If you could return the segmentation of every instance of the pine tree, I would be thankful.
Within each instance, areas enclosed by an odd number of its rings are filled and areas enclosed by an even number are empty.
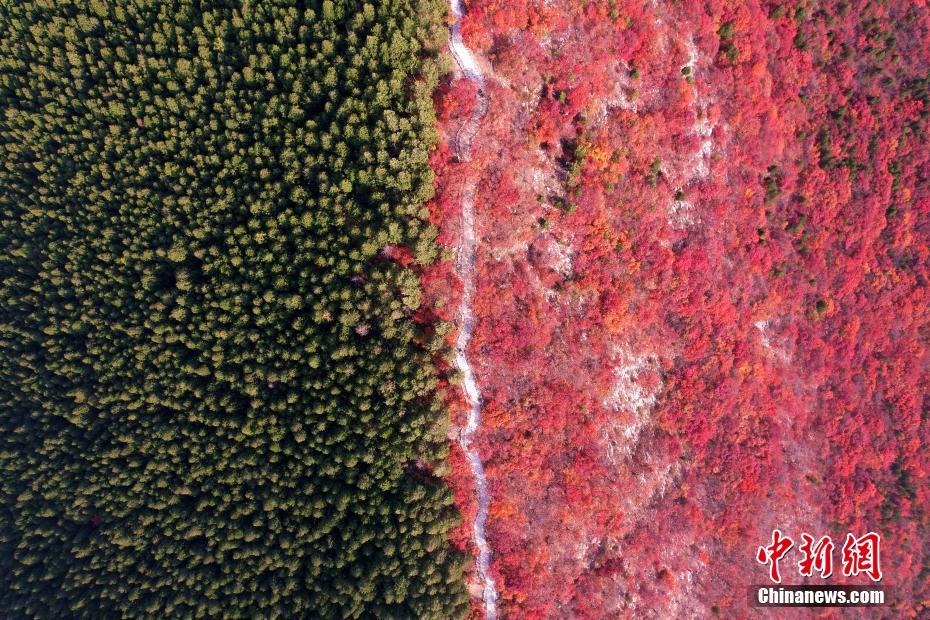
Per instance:
[[[457,522],[441,475],[448,470],[444,435],[448,420],[436,388],[433,359],[444,354],[441,334],[432,341],[406,317],[421,303],[416,273],[380,256],[385,243],[408,246],[420,265],[436,260],[435,231],[426,223],[423,205],[433,190],[427,155],[436,143],[431,92],[442,72],[443,4],[440,0],[318,1],[293,6],[273,0],[237,3],[29,2],[11,3],[0,12],[0,223],[0,402],[0,606],[10,618],[199,616],[326,617],[463,617],[470,607],[461,576],[464,559],[450,548],[446,535]],[[408,465],[418,458],[433,469],[412,477]]]

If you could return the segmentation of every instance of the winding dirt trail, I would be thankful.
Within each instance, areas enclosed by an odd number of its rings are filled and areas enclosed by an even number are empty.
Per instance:
[[[490,499],[487,480],[480,456],[472,444],[475,433],[479,427],[482,407],[482,397],[467,352],[476,322],[473,312],[472,303],[475,290],[475,268],[477,248],[474,200],[476,185],[474,179],[468,179],[463,190],[461,206],[461,235],[456,261],[456,268],[463,285],[463,293],[459,309],[459,332],[455,347],[455,364],[463,376],[463,388],[469,407],[467,425],[459,431],[458,441],[469,462],[474,479],[478,505],[472,533],[478,552],[476,567],[482,588],[482,595],[486,619],[493,620],[497,619],[497,586],[490,573],[491,549],[486,537],[485,527]],[[475,56],[462,40],[460,25],[463,11],[460,0],[449,0],[454,21],[451,27],[450,50],[466,78],[478,85],[478,102],[471,115],[454,137],[453,148],[456,155],[461,161],[470,161],[471,144],[488,109],[489,102],[484,90],[485,78]]]

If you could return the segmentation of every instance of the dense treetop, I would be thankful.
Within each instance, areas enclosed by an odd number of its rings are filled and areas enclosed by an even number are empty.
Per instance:
[[[881,533],[883,584],[892,594],[881,616],[930,619],[930,296],[930,14],[925,3],[878,0],[701,0],[693,2],[618,0],[471,0],[460,27],[465,42],[482,61],[489,111],[465,164],[449,148],[436,153],[437,209],[452,226],[460,216],[463,176],[473,175],[478,248],[471,362],[483,396],[481,431],[476,438],[493,496],[487,527],[501,610],[516,618],[747,618],[761,615],[747,603],[746,588],[769,580],[756,554],[778,528],[797,542],[781,564],[786,585],[800,582],[801,532],[836,542],[832,580],[802,577],[812,583],[871,583],[864,573],[848,580],[842,572],[842,550],[847,534]],[[459,79],[436,96],[440,129],[453,136],[470,116],[476,89]],[[467,463],[453,452],[453,474],[459,498],[472,487]],[[448,297],[449,279],[441,272],[424,287],[424,300]]]
[[[456,617],[467,611],[462,558],[447,542],[447,532],[459,519],[444,481],[447,424],[431,362],[441,350],[445,326],[424,330],[411,320],[421,296],[416,272],[384,257],[384,246],[407,246],[421,265],[437,258],[423,203],[433,192],[428,156],[436,140],[430,94],[442,70],[443,4],[437,0],[89,2],[44,0],[3,4],[0,16],[0,349],[0,606],[9,617],[215,616]]]

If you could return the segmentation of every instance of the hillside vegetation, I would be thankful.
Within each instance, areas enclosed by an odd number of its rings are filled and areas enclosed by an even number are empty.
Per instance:
[[[436,141],[431,94],[442,68],[444,3],[438,0],[197,2],[51,1],[4,3],[0,16],[0,393],[0,612],[5,617],[460,617],[469,607],[462,577],[464,558],[448,544],[447,531],[461,521],[442,476],[447,468],[446,418],[434,367],[447,326],[415,323],[420,294],[417,266],[436,260],[435,234],[423,205],[434,189],[428,157]]]
[[[697,2],[646,2],[630,0],[469,0],[461,34],[487,76],[480,95],[468,80],[451,81],[436,97],[443,146],[434,156],[442,237],[459,222],[462,188],[475,183],[475,317],[470,359],[484,401],[474,445],[485,465],[491,501],[486,527],[502,616],[518,618],[816,618],[822,609],[764,611],[750,607],[746,588],[770,579],[755,555],[776,528],[798,542],[781,563],[785,584],[869,584],[870,576],[842,574],[842,541],[872,532],[881,534],[883,585],[893,594],[879,616],[930,618],[930,406],[930,287],[930,12],[923,3],[873,0],[701,0]],[[801,533],[836,541],[832,579],[799,574]],[[456,155],[455,139],[485,97],[490,107],[465,163]],[[468,498],[471,484],[469,464],[452,452],[456,496]],[[438,271],[424,290],[424,302],[449,296],[451,278]]]

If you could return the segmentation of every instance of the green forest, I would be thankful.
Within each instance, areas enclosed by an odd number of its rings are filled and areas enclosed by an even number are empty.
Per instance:
[[[421,302],[417,267],[437,260],[436,232],[425,216],[434,181],[427,159],[437,140],[431,93],[448,66],[444,3],[439,0],[210,0],[11,0],[0,3],[0,396],[0,616],[12,618],[216,617],[451,618],[467,615],[469,603],[462,576],[468,560],[448,543],[448,531],[462,522],[446,482],[448,417],[435,370],[449,325],[421,326],[411,318]],[[414,265],[405,267],[383,255],[388,244],[411,249]]]

